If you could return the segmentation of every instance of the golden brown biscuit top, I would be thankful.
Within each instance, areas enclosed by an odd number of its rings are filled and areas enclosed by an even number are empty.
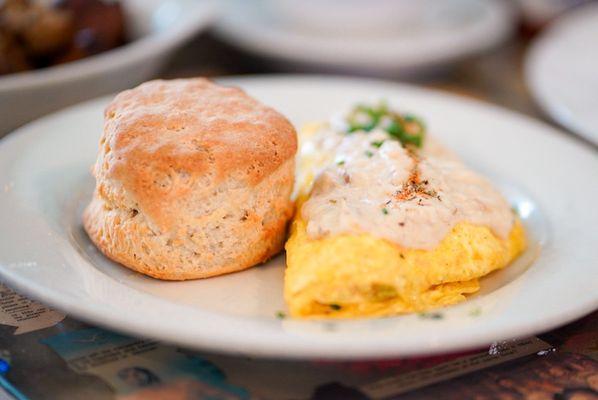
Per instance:
[[[94,171],[98,182],[98,190],[103,191],[100,182],[105,180],[116,181],[139,202],[145,204],[145,211],[152,214],[151,209],[161,207],[162,203],[176,196],[183,196],[191,187],[187,183],[198,178],[206,182],[206,187],[215,186],[229,177],[251,186],[257,184],[295,154],[297,146],[296,132],[288,120],[278,112],[260,103],[238,88],[222,87],[202,78],[165,81],[161,80],[151,81],[121,93],[110,103],[105,112],[104,132],[100,144],[100,155]]]

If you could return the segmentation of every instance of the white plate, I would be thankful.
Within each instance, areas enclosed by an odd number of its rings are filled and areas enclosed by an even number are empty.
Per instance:
[[[536,101],[549,116],[565,127],[598,145],[598,4],[593,3],[579,8],[559,19],[534,42],[527,57],[525,72],[527,82]]]
[[[352,1],[315,0],[298,2],[277,0],[254,2],[235,0],[216,26],[216,33],[222,38],[244,49],[285,62],[295,70],[298,62],[302,66],[348,70],[388,75],[419,73],[425,67],[436,66],[488,48],[505,39],[512,31],[514,24],[514,12],[507,2],[496,0],[457,0],[414,2],[410,0],[398,2],[394,0]],[[390,15],[397,15],[406,10],[411,15],[420,15],[411,24],[405,27],[399,22],[395,23],[396,30],[376,29],[376,21],[372,21],[370,28],[361,21],[360,30],[356,31],[349,22],[343,24],[342,20],[361,14],[366,21],[370,18],[379,18],[387,8]],[[324,17],[332,20],[329,32],[321,29]],[[367,7],[360,14],[359,7]],[[381,12],[376,12],[375,7],[380,7]],[[340,15],[339,9],[346,11]]]
[[[298,125],[325,117],[358,101],[385,98],[399,108],[423,115],[433,133],[453,148],[471,164],[493,178],[520,212],[530,235],[531,248],[510,267],[483,280],[481,293],[461,304],[442,311],[445,318],[432,320],[413,315],[371,320],[312,322],[276,319],[275,312],[284,309],[282,296],[283,256],[248,271],[210,279],[186,282],[164,282],[141,276],[107,260],[93,247],[81,228],[80,215],[94,185],[88,169],[94,161],[106,98],[95,100],[39,120],[11,134],[0,143],[0,276],[10,285],[73,316],[131,334],[148,336],[196,348],[258,356],[289,358],[366,358],[417,355],[452,351],[484,345],[496,340],[525,336],[563,324],[595,309],[598,305],[598,286],[596,237],[598,188],[595,177],[598,166],[596,154],[540,122],[488,105],[447,94],[380,81],[302,76],[252,77],[223,80],[227,84],[240,85],[256,97],[280,110]]]
[[[71,104],[133,86],[153,76],[168,60],[172,52],[198,32],[205,28],[215,17],[215,8],[210,0],[121,0],[125,11],[127,33],[133,40],[125,45],[103,53],[76,61],[47,68],[0,76],[0,137],[14,128],[42,115]]]

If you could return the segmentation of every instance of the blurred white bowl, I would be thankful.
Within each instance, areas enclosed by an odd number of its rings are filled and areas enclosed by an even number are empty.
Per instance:
[[[7,75],[0,77],[0,136],[28,121],[55,110],[80,101],[133,86],[153,76],[168,60],[173,51],[210,23],[215,15],[214,4],[206,0],[122,0],[125,9],[127,29],[130,42],[118,48],[74,62],[37,70]]]
[[[217,22],[215,32],[220,38],[242,49],[259,54],[289,70],[332,71],[385,76],[394,78],[412,76],[446,65],[456,60],[488,49],[506,39],[514,30],[516,19],[516,9],[511,2],[503,0],[264,0],[258,1],[228,0],[226,11]]]
[[[302,29],[316,31],[327,34],[358,35],[374,36],[374,35],[394,33],[401,30],[410,29],[425,17],[426,10],[434,9],[436,0],[303,0],[261,0],[264,6],[276,17],[284,23],[298,27]]]

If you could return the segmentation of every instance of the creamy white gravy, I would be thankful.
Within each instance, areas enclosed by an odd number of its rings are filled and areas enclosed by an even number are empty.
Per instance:
[[[350,134],[339,132],[326,125],[312,136],[306,139],[301,148],[302,156],[319,159],[320,167],[317,171],[311,195],[302,207],[302,217],[307,223],[308,237],[317,238],[332,234],[353,233],[369,233],[389,240],[405,248],[432,249],[444,238],[456,223],[463,221],[489,227],[498,237],[507,238],[515,218],[509,205],[497,190],[485,179],[468,168],[450,151],[431,138],[426,137],[424,147],[414,153],[408,151],[396,140],[388,139],[388,134],[379,129],[368,133],[358,132]],[[384,141],[380,147],[375,147],[372,142]]]

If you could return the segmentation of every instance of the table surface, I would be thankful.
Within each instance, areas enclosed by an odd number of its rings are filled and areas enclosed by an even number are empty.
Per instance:
[[[277,399],[360,399],[376,398],[427,399],[449,398],[506,399],[530,398],[541,399],[598,399],[598,311],[563,328],[523,340],[491,344],[486,348],[464,353],[423,358],[379,361],[339,362],[263,360],[202,353],[174,347],[148,340],[126,337],[85,324],[15,295],[9,289],[0,287],[0,324],[0,352],[0,358],[10,360],[11,369],[5,376],[26,398],[37,399],[65,398],[90,400],[119,398],[134,399],[239,399],[254,398]],[[422,77],[409,79],[413,83],[474,97],[547,121],[533,103],[522,78],[522,63],[528,40],[521,36],[483,54],[463,60]],[[286,72],[259,58],[243,53],[204,33],[179,51],[160,76],[165,78]],[[33,320],[52,326],[35,330],[31,326],[15,329],[14,325]],[[562,132],[587,145],[591,144],[572,134]],[[14,321],[15,311],[21,316]]]

